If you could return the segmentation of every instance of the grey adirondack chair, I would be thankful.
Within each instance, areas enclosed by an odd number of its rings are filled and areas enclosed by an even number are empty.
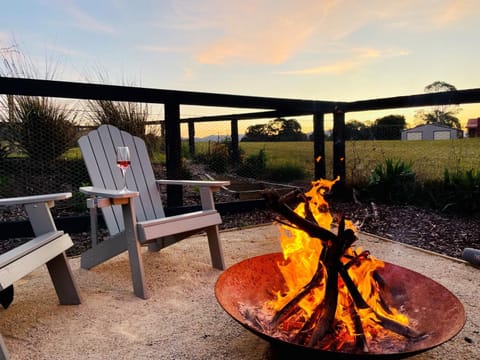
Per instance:
[[[215,207],[212,192],[230,183],[225,181],[156,180],[144,141],[111,125],[103,125],[80,138],[78,142],[93,186],[80,188],[80,191],[88,195],[87,204],[91,211],[92,227],[92,248],[82,254],[81,261],[81,268],[89,269],[123,252],[128,250],[133,286],[135,295],[144,299],[148,298],[144,277],[144,270],[139,246],[148,245],[150,250],[159,250],[196,233],[205,230],[208,236],[208,241],[213,267],[223,270],[225,266],[219,236],[218,226],[221,222],[221,218]],[[186,185],[198,187],[200,191],[202,210],[169,217],[165,217],[159,190],[160,184]],[[128,146],[131,154],[131,165],[127,172],[127,183],[128,191],[123,191],[123,178],[120,170],[116,165],[116,146]],[[96,236],[96,208],[101,208],[110,237],[98,243]]]
[[[34,238],[19,246],[0,255],[0,292],[8,292],[9,298],[5,304],[2,297],[2,306],[7,307],[13,299],[13,286],[15,282],[39,267],[46,264],[60,303],[64,305],[76,305],[81,303],[80,293],[74,280],[65,252],[73,243],[69,235],[57,229],[52,217],[50,210],[55,201],[71,198],[71,193],[51,194],[0,199],[0,206],[22,205],[27,213],[34,234]],[[9,355],[4,342],[0,334],[0,359],[8,359]]]

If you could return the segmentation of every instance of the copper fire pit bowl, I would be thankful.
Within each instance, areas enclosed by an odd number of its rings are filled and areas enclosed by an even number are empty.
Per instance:
[[[379,272],[388,286],[390,305],[398,309],[402,306],[403,311],[409,318],[414,329],[426,335],[420,339],[391,342],[387,339],[385,344],[381,344],[368,353],[351,353],[328,351],[311,348],[291,343],[273,337],[252,326],[241,313],[240,306],[246,306],[261,309],[264,303],[272,298],[272,290],[281,290],[284,286],[284,281],[277,265],[283,258],[281,253],[274,253],[248,259],[234,265],[221,274],[216,284],[215,289],[216,298],[225,311],[243,326],[264,339],[291,351],[313,352],[317,355],[321,354],[323,358],[352,358],[352,355],[362,358],[385,356],[396,358],[407,357],[427,350],[437,346],[447,341],[456,335],[463,327],[466,319],[463,305],[449,290],[432,280],[420,274],[402,267],[385,262],[385,267]]]

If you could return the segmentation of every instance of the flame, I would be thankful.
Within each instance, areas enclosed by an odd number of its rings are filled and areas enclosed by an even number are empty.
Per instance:
[[[408,325],[409,319],[397,310],[392,308],[385,309],[382,305],[381,293],[378,283],[374,279],[374,273],[384,267],[384,263],[368,254],[362,258],[347,270],[362,297],[369,306],[369,309],[357,309],[344,281],[339,276],[338,285],[338,298],[334,324],[336,335],[333,345],[338,348],[349,342],[354,342],[357,333],[352,316],[352,308],[359,315],[366,340],[386,331],[381,325],[376,314],[404,325]],[[324,247],[328,245],[318,239],[309,237],[304,231],[281,224],[279,225],[280,239],[284,260],[278,265],[285,282],[286,288],[276,292],[276,297],[266,306],[276,311],[281,309],[310,282],[317,270],[320,255]],[[324,196],[340,178],[331,181],[323,179],[313,182],[310,190],[304,194],[308,200],[308,209],[320,226],[326,229],[332,230],[334,220]],[[323,270],[323,277],[318,285],[298,302],[298,306],[303,310],[305,319],[309,318],[325,298],[326,272]],[[341,260],[344,265],[352,259],[362,253],[362,249],[350,247],[346,251]],[[306,216],[305,203],[300,203],[294,211],[302,217]],[[345,227],[356,231],[354,224],[349,221],[345,221]]]

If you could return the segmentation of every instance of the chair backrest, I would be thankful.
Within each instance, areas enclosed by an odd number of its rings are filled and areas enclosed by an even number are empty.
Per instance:
[[[141,138],[134,136],[111,125],[103,125],[80,138],[78,142],[93,186],[108,189],[123,189],[123,178],[120,170],[116,165],[116,146],[128,146],[131,154],[131,165],[127,172],[127,189],[136,190],[141,194],[135,200],[135,208],[137,220],[142,221],[160,218],[165,216],[155,178],[145,143]],[[111,236],[124,230],[122,214],[120,206],[102,208],[104,219]]]

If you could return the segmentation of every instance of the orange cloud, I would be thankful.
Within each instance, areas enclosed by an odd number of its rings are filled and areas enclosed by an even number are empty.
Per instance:
[[[196,55],[196,59],[201,63],[212,64],[217,64],[232,60],[239,60],[263,64],[279,64],[285,62],[301,49],[314,33],[317,26],[312,15],[316,14],[317,18],[324,12],[320,8],[325,6],[328,2],[322,1],[322,7],[316,2],[309,1],[289,2],[277,2],[273,5],[269,2],[253,0],[245,0],[241,2],[214,2],[216,6],[215,11],[217,15],[215,23],[221,28],[221,34],[215,40],[203,45]]]
[[[303,69],[279,72],[280,74],[293,75],[327,74],[339,74],[348,72],[366,65],[377,59],[391,57],[409,55],[409,51],[404,50],[382,49],[366,48],[360,48],[356,49],[353,49],[349,52],[348,59],[346,59],[316,67],[312,67]]]
[[[442,26],[450,24],[459,20],[475,11],[475,4],[478,8],[478,3],[475,3],[475,1],[470,1],[451,1],[445,5],[445,7],[440,9],[437,16],[434,19],[434,23],[437,25]]]
[[[280,74],[295,75],[301,75],[322,74],[335,74],[344,73],[350,71],[355,68],[359,67],[361,63],[359,61],[351,60],[344,60],[338,62],[324,65],[320,66],[297,70],[279,72]]]

